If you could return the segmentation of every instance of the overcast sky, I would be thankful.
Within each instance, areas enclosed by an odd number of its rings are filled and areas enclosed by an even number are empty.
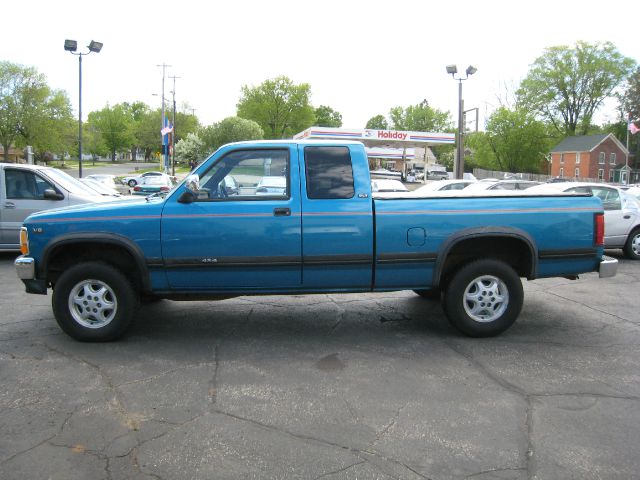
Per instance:
[[[622,54],[640,61],[640,42],[633,32],[631,19],[637,11],[635,4],[616,0],[567,2],[562,0],[527,2],[493,0],[444,2],[398,0],[378,1],[323,0],[318,2],[233,0],[223,1],[108,0],[103,2],[34,0],[3,2],[1,10],[0,60],[33,66],[46,75],[50,87],[67,90],[77,114],[78,96],[78,59],[63,50],[64,38],[77,39],[79,45],[88,45],[92,39],[104,43],[103,51],[83,58],[83,116],[108,104],[142,101],[154,107],[159,107],[163,70],[155,65],[168,63],[167,75],[177,75],[175,91],[177,104],[186,101],[205,125],[235,114],[242,85],[259,85],[263,80],[285,74],[296,83],[310,83],[313,106],[328,105],[343,114],[343,127],[362,128],[371,116],[387,113],[391,107],[415,104],[426,98],[432,106],[451,112],[454,119],[457,111],[457,85],[445,71],[446,64],[457,64],[461,72],[471,63],[479,71],[463,84],[466,110],[477,106],[483,116],[491,112],[524,77],[530,64],[549,46],[574,45],[577,40],[613,42]],[[598,118],[614,120],[615,102],[609,102]],[[164,95],[170,96],[173,81],[167,78]]]

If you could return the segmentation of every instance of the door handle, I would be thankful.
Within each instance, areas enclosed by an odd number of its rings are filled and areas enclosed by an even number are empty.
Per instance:
[[[5,208],[8,209],[14,209],[16,208],[14,203],[12,202],[6,202],[4,205]]]
[[[622,218],[626,219],[630,219],[631,217],[631,215],[624,215],[624,217]]]
[[[291,212],[289,208],[275,208],[273,211],[274,216],[290,216],[291,214]]]

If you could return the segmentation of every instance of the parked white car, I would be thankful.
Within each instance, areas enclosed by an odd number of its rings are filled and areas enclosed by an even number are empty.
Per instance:
[[[148,171],[150,172],[145,172],[136,176],[127,176],[122,178],[122,183],[132,188],[141,183],[143,178],[150,176],[163,176],[172,179],[170,175],[157,171]]]
[[[287,196],[287,190],[286,177],[282,176],[263,176],[260,180],[256,187],[256,195],[283,196]]]
[[[411,192],[411,196],[428,196],[434,192],[439,191],[450,191],[461,190],[470,185],[477,182],[473,180],[459,180],[443,180],[433,181]]]
[[[403,192],[408,192],[409,190],[401,181],[392,179],[372,179],[371,184],[372,192],[375,193]]]
[[[487,190],[487,191],[496,190],[503,190],[501,191],[510,190],[524,190],[540,184],[539,182],[524,180],[510,180],[486,181],[477,182],[466,187],[463,192],[464,193]]]
[[[546,193],[591,193],[601,199],[604,207],[605,227],[605,248],[622,248],[627,257],[636,260],[640,260],[640,208],[635,197],[618,187],[605,184],[580,182],[559,182],[540,185],[527,190],[527,194]]]

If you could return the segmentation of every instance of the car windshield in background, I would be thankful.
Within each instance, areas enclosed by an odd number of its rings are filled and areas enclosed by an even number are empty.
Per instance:
[[[53,168],[49,168],[44,173],[55,181],[61,186],[71,193],[82,195],[100,195],[99,193],[87,186],[82,184],[81,182],[65,172]]]

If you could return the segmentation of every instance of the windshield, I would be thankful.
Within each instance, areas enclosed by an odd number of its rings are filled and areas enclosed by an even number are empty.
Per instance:
[[[62,171],[53,168],[49,168],[42,171],[45,175],[54,180],[62,187],[71,193],[82,195],[100,196],[100,194],[88,187],[84,185],[79,181],[68,174]]]

